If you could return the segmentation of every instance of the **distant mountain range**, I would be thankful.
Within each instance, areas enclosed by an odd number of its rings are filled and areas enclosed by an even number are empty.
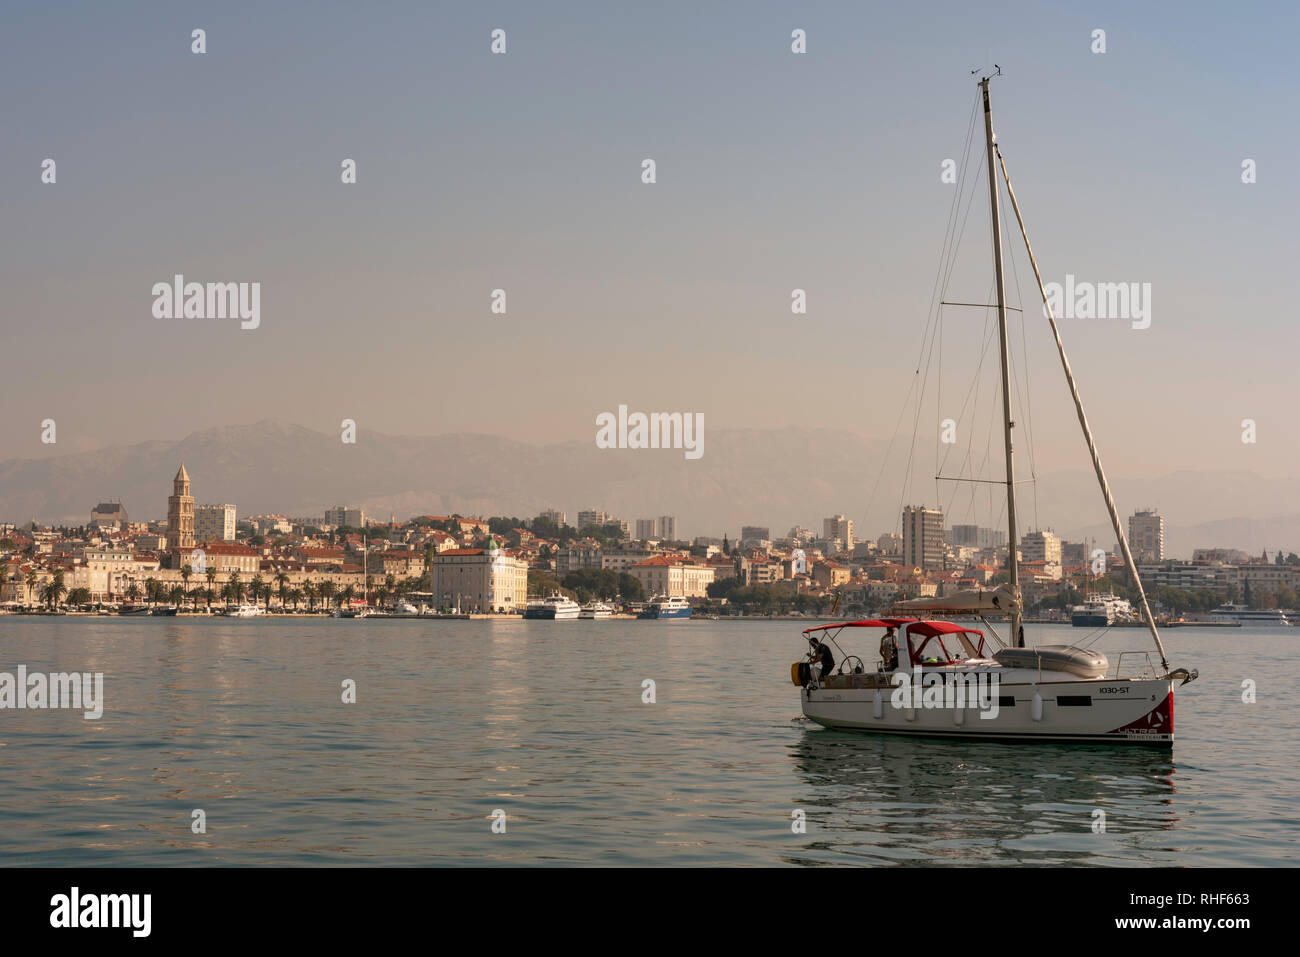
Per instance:
[[[407,438],[362,430],[355,445],[343,444],[338,436],[267,420],[255,424],[206,429],[174,442],[158,440],[42,459],[0,461],[0,521],[86,522],[95,503],[120,499],[132,519],[164,518],[173,475],[182,459],[191,475],[197,503],[235,503],[240,516],[269,512],[318,517],[332,505],[361,506],[375,518],[448,513],[531,516],[550,506],[567,512],[572,523],[579,508],[599,507],[628,521],[665,514],[677,515],[681,535],[736,535],[742,524],[767,525],[777,537],[798,523],[820,532],[821,518],[844,512],[855,520],[857,535],[873,537],[897,525],[902,461],[881,475],[886,445],[843,431],[808,429],[709,431],[703,458],[689,462],[680,450],[598,449],[593,442],[534,445],[477,433]],[[1165,515],[1168,553],[1187,557],[1196,546],[1300,550],[1300,483],[1242,472],[1206,470],[1139,479],[1111,479],[1122,514],[1153,505]],[[1056,472],[1039,478],[1036,503],[1029,485],[1020,498],[1020,525],[1027,530],[1040,522],[1072,540],[1092,536],[1105,548],[1114,541],[1091,471]],[[991,524],[990,518],[963,517],[961,505],[948,518],[953,523]],[[933,483],[919,480],[915,487],[932,493]]]

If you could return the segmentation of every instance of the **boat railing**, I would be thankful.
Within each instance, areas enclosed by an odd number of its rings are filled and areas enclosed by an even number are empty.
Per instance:
[[[1153,678],[1158,676],[1159,672],[1152,661],[1150,650],[1129,650],[1118,653],[1114,670],[1112,677],[1117,679],[1122,677],[1141,678]],[[1124,666],[1124,660],[1127,655],[1130,666],[1134,670],[1132,674],[1124,674],[1122,670]]]

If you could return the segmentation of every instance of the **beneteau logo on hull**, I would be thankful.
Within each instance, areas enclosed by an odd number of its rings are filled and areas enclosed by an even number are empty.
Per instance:
[[[696,460],[702,457],[703,451],[704,413],[677,413],[657,412],[648,414],[639,412],[628,413],[626,405],[619,405],[617,414],[603,411],[596,416],[597,433],[595,439],[598,448],[643,449],[685,449],[685,459]]]
[[[217,319],[240,318],[240,329],[256,329],[260,324],[260,282],[232,282],[186,283],[182,274],[176,274],[172,283],[160,282],[153,284],[151,294],[155,297],[151,313],[156,318]]]
[[[912,674],[903,671],[894,676],[895,689],[889,698],[894,709],[962,709],[976,706],[980,711],[980,719],[995,719],[1000,711],[999,686],[999,675],[990,672],[960,673],[928,671],[923,674],[921,668],[915,668]]]

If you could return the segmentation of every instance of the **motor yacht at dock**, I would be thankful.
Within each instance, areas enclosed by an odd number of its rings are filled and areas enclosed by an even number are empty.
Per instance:
[[[647,602],[637,617],[641,619],[689,619],[692,614],[692,606],[688,600],[681,596],[673,597],[659,596]]]
[[[544,598],[530,600],[525,608],[524,619],[569,620],[576,620],[579,616],[581,608],[576,602],[566,596],[556,593]]]

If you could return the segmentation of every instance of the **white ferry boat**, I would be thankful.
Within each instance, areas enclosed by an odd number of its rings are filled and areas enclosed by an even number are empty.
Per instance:
[[[578,618],[584,620],[607,619],[611,617],[614,610],[612,606],[602,602],[590,602],[581,608]]]
[[[1137,620],[1137,616],[1131,604],[1128,600],[1112,594],[1099,594],[1090,598],[1082,604],[1072,608],[1071,623],[1076,627],[1107,627],[1120,623],[1125,623]]]
[[[570,620],[576,620],[579,616],[581,609],[578,603],[567,597],[557,593],[542,599],[529,600],[524,615],[524,619]]]
[[[1281,609],[1251,609],[1242,604],[1225,603],[1212,611],[1210,615],[1212,621],[1237,623],[1243,626],[1258,627],[1289,627],[1295,625]]]
[[[641,619],[690,619],[692,612],[692,607],[689,601],[683,597],[674,597],[658,596],[645,604],[644,608],[637,616]]]
[[[259,616],[264,614],[263,610],[260,606],[243,603],[236,606],[227,606],[225,613],[226,617],[246,618]]]

